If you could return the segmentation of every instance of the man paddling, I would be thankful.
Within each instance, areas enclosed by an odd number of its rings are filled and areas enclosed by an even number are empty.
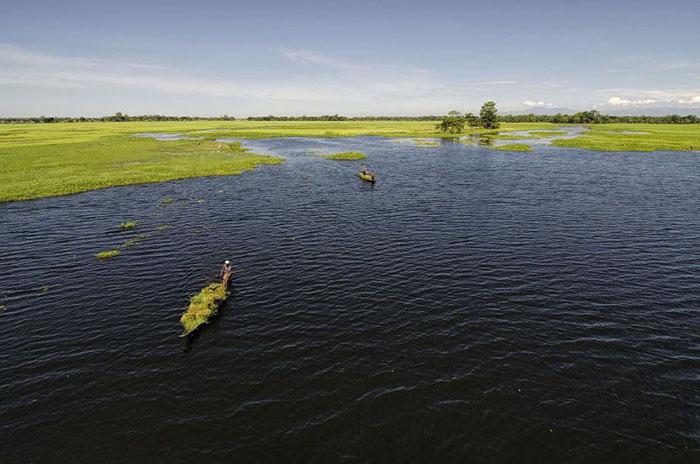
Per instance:
[[[226,260],[223,265],[221,269],[219,277],[222,279],[222,285],[227,288],[229,281],[232,271],[232,266],[229,260]]]

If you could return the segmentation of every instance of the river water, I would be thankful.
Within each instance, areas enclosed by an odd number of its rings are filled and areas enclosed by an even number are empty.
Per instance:
[[[0,205],[0,340],[0,433],[3,462],[435,462],[691,462],[700,450],[700,181],[700,158],[697,153],[605,153],[537,146],[530,154],[510,153],[445,141],[438,147],[419,147],[380,138],[290,139],[247,141],[256,152],[282,155],[288,162],[239,175],[105,189],[76,195]],[[234,262],[233,294],[217,319],[192,340],[181,339],[178,320],[190,296],[213,279],[225,257]],[[360,163],[325,160],[318,153],[350,150],[368,153],[367,165],[379,172],[377,185],[363,183],[356,175]],[[112,260],[98,261],[94,255],[142,235]],[[117,224],[129,220],[141,222],[133,231],[119,231]]]

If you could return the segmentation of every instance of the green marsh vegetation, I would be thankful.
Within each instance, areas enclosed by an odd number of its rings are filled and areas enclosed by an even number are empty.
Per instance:
[[[321,156],[328,159],[341,161],[360,160],[368,158],[364,154],[357,152],[343,152],[339,153],[322,155]]]
[[[528,152],[532,151],[532,146],[525,144],[516,143],[512,144],[509,144],[491,147],[495,150],[507,151]]]
[[[100,252],[99,252],[95,255],[98,260],[104,260],[119,256],[121,253],[119,249],[114,249],[106,251]]]
[[[251,154],[237,143],[221,143],[205,140],[186,140],[164,141],[132,136],[128,133],[122,133],[121,123],[74,123],[68,124],[44,124],[20,127],[10,126],[9,135],[0,136],[0,156],[3,168],[0,173],[0,202],[19,200],[74,193],[113,186],[155,182],[194,177],[240,174],[262,164],[276,164],[283,161],[278,158]]]
[[[590,130],[583,133],[578,137],[571,139],[554,140],[552,144],[556,146],[588,149],[602,151],[640,151],[644,152],[661,150],[678,151],[687,151],[700,150],[700,124],[592,124],[587,126]]]
[[[181,316],[180,321],[183,328],[183,332],[181,336],[186,336],[190,334],[199,327],[207,322],[218,313],[219,306],[228,298],[230,294],[226,288],[220,283],[212,283],[190,299],[190,303],[186,312]]]
[[[238,143],[215,142],[216,138],[323,137],[384,136],[389,137],[440,138],[474,134],[492,133],[493,129],[472,126],[466,115],[466,124],[459,133],[443,132],[436,128],[436,120],[388,120],[290,121],[224,120],[110,122],[78,122],[46,124],[5,124],[0,132],[0,202],[22,200],[74,193],[113,186],[165,181],[193,177],[239,174],[262,164],[282,163],[282,159],[250,153]],[[552,143],[557,146],[609,151],[700,150],[700,124],[665,124],[607,123],[603,124],[589,124],[590,130],[573,139],[556,140]],[[538,130],[551,131],[562,125],[558,119],[550,118],[552,122],[501,122],[500,132]],[[164,141],[132,136],[140,133],[166,133],[200,136],[204,139]],[[643,132],[647,134],[624,133],[629,131]]]

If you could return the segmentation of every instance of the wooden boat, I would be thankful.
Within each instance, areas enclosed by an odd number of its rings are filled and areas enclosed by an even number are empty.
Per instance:
[[[372,172],[366,171],[360,171],[359,176],[362,180],[373,183],[376,181],[376,174]]]

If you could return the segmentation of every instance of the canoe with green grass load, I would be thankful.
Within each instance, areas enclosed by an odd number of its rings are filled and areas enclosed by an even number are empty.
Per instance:
[[[219,308],[226,300],[230,294],[227,288],[219,282],[214,282],[203,289],[196,295],[191,298],[189,306],[186,312],[181,316],[180,321],[184,329],[181,337],[187,336],[204,324],[208,323],[210,319],[217,315]]]

